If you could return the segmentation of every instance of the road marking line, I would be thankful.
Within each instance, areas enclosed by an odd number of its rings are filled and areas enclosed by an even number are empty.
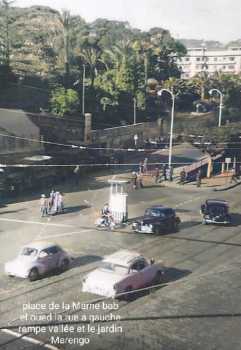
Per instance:
[[[47,236],[43,235],[37,237],[36,240],[41,239],[39,238],[43,239],[46,239],[59,237],[70,236],[76,234],[85,233],[91,231],[89,230],[81,230],[83,231],[74,232],[64,233],[60,234],[48,235]]]
[[[48,344],[44,343],[46,342],[40,341],[38,340],[28,336],[22,336],[22,334],[8,329],[2,329],[1,331],[7,334],[11,335],[15,337],[20,338],[20,340],[24,340],[30,343],[37,345],[39,345],[48,349],[53,350],[58,350],[60,349],[52,345]]]
[[[45,222],[31,221],[24,220],[12,219],[4,218],[0,218],[0,221],[13,222],[19,223],[34,224],[50,226],[63,227],[74,227],[73,225],[63,224],[58,224]]]
[[[200,199],[202,197],[196,197],[191,199],[190,199],[183,202],[179,203],[175,205],[176,208],[192,202]]]

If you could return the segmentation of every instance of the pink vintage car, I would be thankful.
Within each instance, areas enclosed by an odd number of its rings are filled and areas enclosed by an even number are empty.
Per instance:
[[[14,276],[23,278],[27,278],[31,281],[35,281],[43,275],[47,274],[51,270],[59,269],[63,271],[68,268],[72,259],[67,252],[64,251],[60,246],[53,243],[42,241],[37,241],[23,247],[20,251],[19,255],[13,260],[5,264],[5,273],[9,276]]]
[[[164,267],[162,263],[154,263],[138,253],[133,251],[121,250],[108,256],[101,262],[101,266],[88,274],[83,278],[82,285],[82,291],[109,297],[123,297],[128,295],[120,294],[129,292],[129,296],[134,293],[132,291],[156,284],[161,282],[164,271]]]

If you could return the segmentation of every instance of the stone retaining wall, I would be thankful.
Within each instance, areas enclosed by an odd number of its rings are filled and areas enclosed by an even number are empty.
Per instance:
[[[100,130],[96,130],[92,131],[92,143],[97,144],[103,145],[105,147],[116,147],[114,148],[123,147],[134,147],[134,135],[138,135],[137,146],[142,146],[144,139],[159,137],[161,134],[162,127],[160,119],[156,122],[149,122],[130,125],[111,128]]]

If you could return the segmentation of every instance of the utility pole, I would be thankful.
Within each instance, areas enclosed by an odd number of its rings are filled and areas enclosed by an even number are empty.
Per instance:
[[[82,85],[82,114],[84,117],[85,113],[85,82],[86,68],[84,63],[83,66],[83,75],[82,80],[83,78]]]
[[[133,122],[133,124],[136,124],[136,112],[137,102],[135,97],[134,97],[133,101],[134,103],[134,107],[133,105],[134,109]]]

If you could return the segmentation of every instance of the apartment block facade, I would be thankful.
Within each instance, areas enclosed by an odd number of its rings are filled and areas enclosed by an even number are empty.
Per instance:
[[[215,72],[219,72],[231,74],[240,74],[241,70],[241,47],[233,47],[226,49],[215,49],[210,50],[203,47],[200,48],[193,48],[187,49],[187,53],[184,57],[176,59],[177,63],[180,68],[182,72],[182,78],[188,79],[202,72],[205,72],[210,75],[214,74]]]

